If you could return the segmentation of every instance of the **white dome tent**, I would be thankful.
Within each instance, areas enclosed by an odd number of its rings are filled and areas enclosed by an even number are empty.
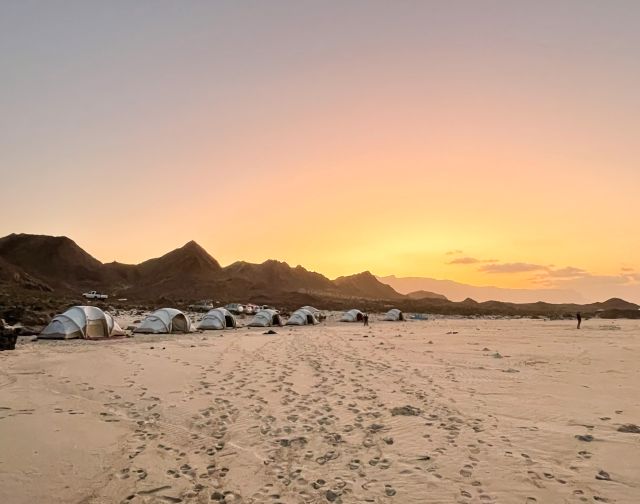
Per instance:
[[[310,306],[304,306],[300,309],[304,309],[310,311],[318,322],[320,322],[326,319],[326,313],[325,313],[318,309],[314,307]]]
[[[94,306],[74,306],[62,314],[56,315],[40,334],[38,338],[49,339],[70,339],[79,338],[86,339],[107,338],[124,335],[124,332],[110,314]]]
[[[356,309],[351,309],[343,314],[343,315],[340,319],[341,322],[358,322],[363,321],[364,315],[360,310]]]
[[[191,322],[189,318],[184,313],[179,310],[171,308],[162,308],[154,312],[143,320],[139,327],[134,330],[135,333],[154,334],[187,333],[193,330]]]
[[[306,308],[302,308],[295,311],[287,321],[285,325],[313,325],[318,324],[318,321],[314,315],[315,314]]]
[[[260,311],[255,315],[253,319],[248,325],[250,327],[260,327],[281,326],[283,325],[281,317],[277,311],[272,309],[266,309]]]
[[[204,330],[221,330],[231,328],[235,328],[237,324],[235,318],[227,309],[220,307],[211,310],[207,312],[202,321],[198,324],[197,328]]]
[[[394,308],[394,309],[389,310],[385,315],[383,319],[385,321],[403,321],[405,320],[404,315],[402,311]]]

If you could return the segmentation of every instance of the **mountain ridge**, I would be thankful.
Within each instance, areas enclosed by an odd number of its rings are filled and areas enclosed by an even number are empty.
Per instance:
[[[573,316],[578,311],[594,314],[599,311],[603,316],[636,318],[640,316],[640,306],[614,297],[604,302],[583,304],[573,303],[555,304],[541,301],[522,303],[477,299],[468,294],[463,301],[452,301],[432,291],[415,293],[411,296],[400,293],[368,271],[331,279],[300,266],[292,267],[283,261],[269,260],[259,264],[237,261],[223,268],[204,248],[192,241],[163,255],[137,264],[101,263],[68,238],[42,235],[12,234],[0,239],[0,293],[8,300],[17,292],[29,292],[47,295],[54,292],[56,298],[78,299],[82,289],[96,289],[108,293],[112,299],[126,298],[132,302],[174,302],[178,304],[199,299],[212,299],[221,303],[241,300],[292,307],[308,304],[318,304],[328,309],[343,309],[357,306],[372,311],[397,307],[409,312],[425,312],[464,315]]]
[[[301,266],[291,267],[285,262],[270,259],[258,264],[239,261],[224,267],[202,247],[193,240],[161,256],[135,264],[127,264],[116,262],[102,263],[89,254],[69,238],[43,235],[13,234],[0,239],[0,256],[3,274],[0,281],[9,282],[16,276],[30,281],[16,282],[26,288],[51,285],[52,290],[73,291],[80,289],[97,289],[121,297],[143,298],[151,293],[153,297],[207,298],[214,294],[226,297],[262,296],[267,298],[274,293],[302,293],[341,298],[360,297],[367,299],[378,299],[382,293],[390,298],[402,296],[368,272],[344,277],[338,283],[319,273],[310,271]]]

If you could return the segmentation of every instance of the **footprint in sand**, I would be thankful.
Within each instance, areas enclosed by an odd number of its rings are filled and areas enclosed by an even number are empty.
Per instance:
[[[473,467],[472,466],[467,464],[460,470],[460,474],[464,477],[471,477],[473,469]]]

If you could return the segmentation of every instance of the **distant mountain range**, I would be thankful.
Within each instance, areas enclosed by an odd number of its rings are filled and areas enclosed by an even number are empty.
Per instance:
[[[256,264],[239,261],[223,268],[206,250],[193,241],[158,258],[150,259],[139,264],[101,263],[69,238],[26,234],[12,234],[0,239],[0,293],[6,299],[15,300],[25,295],[77,299],[83,290],[96,290],[109,294],[113,302],[124,297],[133,302],[157,304],[181,304],[202,299],[211,299],[220,304],[235,301],[276,304],[290,309],[305,304],[317,304],[326,309],[340,309],[358,307],[369,310],[386,309],[393,306],[409,311],[471,315],[475,314],[538,315],[601,311],[634,316],[640,306],[620,299],[586,305],[541,303],[526,299],[524,304],[492,301],[508,290],[467,286],[453,282],[414,278],[376,277],[367,271],[333,280],[299,266],[291,267],[287,263],[271,260]],[[477,297],[481,302],[469,299],[460,302],[448,300],[462,297],[464,291],[464,298]]]
[[[582,303],[586,301],[577,291],[558,289],[521,289],[503,288],[492,286],[475,286],[448,280],[442,280],[424,277],[397,277],[392,275],[388,276],[377,277],[378,280],[390,286],[400,293],[406,294],[412,297],[414,291],[435,291],[453,301],[460,301],[470,297],[481,302],[495,300],[514,303],[535,303],[542,299],[552,303]]]
[[[85,251],[69,238],[26,234],[12,234],[0,239],[0,283],[6,286],[46,292],[76,293],[86,289],[98,290],[113,296],[144,300],[161,298],[194,300],[199,298],[236,299],[265,299],[282,298],[284,294],[296,293],[342,300],[351,298],[372,299],[396,299],[404,297],[392,288],[380,282],[369,272],[339,278],[333,281],[318,273],[309,271],[301,266],[290,267],[287,263],[271,260],[256,264],[239,261],[224,268],[199,245],[193,241],[158,258],[150,259],[136,265],[115,262],[103,264]]]

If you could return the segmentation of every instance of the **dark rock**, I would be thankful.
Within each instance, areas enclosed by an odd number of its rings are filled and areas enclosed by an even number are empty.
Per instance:
[[[337,493],[330,489],[326,491],[325,496],[328,502],[333,502],[340,496]]]
[[[418,416],[423,412],[418,408],[412,406],[406,405],[404,406],[391,408],[391,412],[392,416],[399,416],[397,415],[406,416]]]
[[[590,442],[594,440],[594,438],[592,435],[588,434],[586,435],[576,435],[575,438],[581,441],[588,442]]]
[[[267,331],[262,334],[270,335],[277,334],[277,332],[271,329]]]
[[[638,425],[632,424],[625,424],[616,429],[620,432],[627,433],[633,433],[640,434],[640,428]]]
[[[601,469],[595,477],[597,480],[601,480],[610,481],[611,479],[609,473]]]

